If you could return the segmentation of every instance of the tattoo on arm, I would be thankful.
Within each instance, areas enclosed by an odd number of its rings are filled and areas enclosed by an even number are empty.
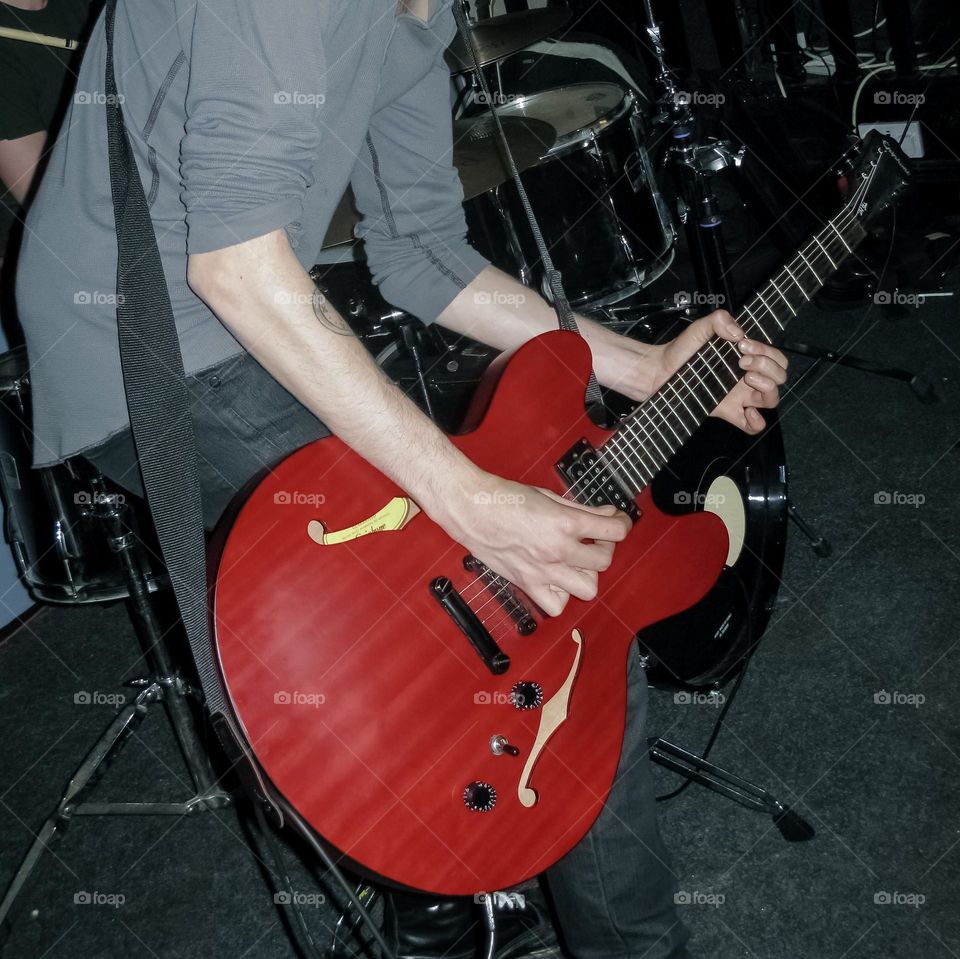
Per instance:
[[[353,336],[353,332],[346,322],[339,313],[328,305],[325,297],[317,291],[312,298],[313,310],[318,321],[327,329],[339,335]]]

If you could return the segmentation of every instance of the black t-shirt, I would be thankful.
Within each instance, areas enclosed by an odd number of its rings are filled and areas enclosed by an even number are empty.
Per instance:
[[[70,51],[24,41],[0,38],[0,140],[11,140],[41,131],[50,131],[59,120],[64,102],[71,94],[82,50]],[[46,35],[80,40],[85,36],[94,6],[99,8],[100,0],[48,0],[47,7],[38,11],[23,10],[0,2],[0,26]],[[11,225],[19,214],[19,207],[0,183],[0,250],[4,244]]]

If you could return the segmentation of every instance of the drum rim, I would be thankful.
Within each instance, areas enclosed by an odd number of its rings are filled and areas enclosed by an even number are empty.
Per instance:
[[[532,103],[536,98],[548,95],[553,96],[584,88],[596,88],[607,87],[617,91],[621,95],[615,106],[606,113],[596,118],[589,124],[576,128],[565,134],[558,134],[556,143],[539,158],[542,164],[578,148],[585,140],[594,139],[608,127],[621,119],[636,107],[637,99],[634,91],[611,81],[585,81],[551,88],[516,97],[508,104],[498,108],[498,112],[505,116],[511,116],[510,110],[514,105]]]

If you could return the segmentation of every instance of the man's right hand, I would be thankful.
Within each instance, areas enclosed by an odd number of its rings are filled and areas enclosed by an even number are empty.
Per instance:
[[[442,516],[436,517],[447,533],[468,549],[471,554],[519,588],[548,615],[560,615],[572,595],[588,602],[598,594],[598,575],[611,565],[615,544],[625,538],[630,528],[630,520],[613,507],[588,507],[563,499],[552,492],[509,481],[480,471],[470,481],[460,484],[458,492],[448,496]]]

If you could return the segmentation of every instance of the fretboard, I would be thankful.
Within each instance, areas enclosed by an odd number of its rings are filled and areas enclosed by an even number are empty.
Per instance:
[[[599,450],[601,462],[619,477],[626,488],[635,496],[643,489],[703,422],[744,374],[739,364],[741,354],[734,343],[715,337],[702,348],[648,400],[621,421],[613,435]],[[845,212],[831,221],[817,234],[763,287],[744,306],[737,321],[750,338],[771,343],[839,266],[853,251],[866,234],[858,219]]]

